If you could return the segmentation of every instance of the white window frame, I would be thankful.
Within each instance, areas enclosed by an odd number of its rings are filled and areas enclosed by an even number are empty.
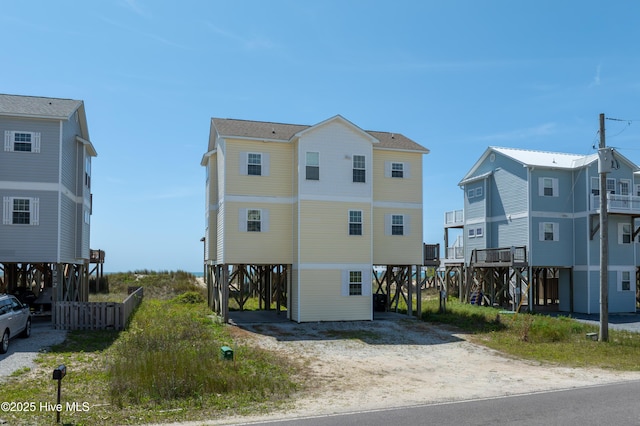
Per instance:
[[[404,163],[398,162],[392,162],[391,165],[391,177],[394,178],[404,178]]]
[[[262,176],[262,153],[249,152],[247,155],[247,174],[253,176]],[[255,167],[259,167],[259,174],[251,171],[252,165],[255,169]],[[257,158],[258,162],[254,162]],[[253,158],[253,163],[252,161]]]
[[[560,241],[559,236],[559,223],[555,222],[540,222],[539,227],[539,241],[551,241],[555,242]],[[552,239],[547,239],[547,235],[551,234]],[[549,225],[551,227],[551,231],[548,230]]]
[[[606,187],[607,193],[612,194],[616,194],[616,179],[614,178],[607,178],[606,181]]]
[[[342,278],[341,295],[345,297],[371,296],[372,279],[371,270],[361,265],[350,265],[348,268],[341,271]],[[352,284],[360,284],[360,294],[353,294]],[[361,281],[357,281],[358,277]]]
[[[475,233],[476,238],[482,238],[483,236],[483,227],[477,227]]]
[[[468,238],[475,238],[475,228],[469,228],[468,231]]]
[[[85,186],[90,189],[91,187],[91,158],[90,156],[86,156],[85,161]]]
[[[240,208],[238,216],[238,228],[240,232],[249,232],[253,234],[269,232],[269,213],[270,215],[269,209],[261,208],[256,208],[250,207],[248,208]],[[251,211],[259,211],[259,216],[260,230],[249,230],[249,215]],[[256,222],[255,220],[251,220],[251,222]]]
[[[546,177],[539,177],[539,196],[544,197],[559,197],[559,189],[558,178]],[[550,190],[550,194],[547,193],[547,190]],[[546,184],[549,183],[549,185]]]
[[[34,226],[39,225],[39,198],[29,197],[18,197],[14,196],[12,197],[3,197],[3,225],[22,226]],[[27,200],[29,203],[29,223],[14,223],[14,200]]]
[[[598,177],[591,177],[591,194],[595,196],[598,196],[600,193],[600,178]]]
[[[633,242],[632,237],[633,229],[631,223],[618,223],[618,244],[630,244]]]
[[[478,186],[480,187],[475,188],[475,197],[478,198],[482,197],[483,195],[483,190],[482,186]]]
[[[320,166],[319,161],[320,153],[316,151],[309,151],[305,153],[305,179],[308,180],[318,181],[320,176]],[[314,171],[315,169],[317,177],[313,178],[312,176],[310,179],[310,171]],[[315,161],[310,161],[310,154],[315,154]],[[314,162],[317,164],[310,164]]]
[[[410,235],[411,231],[411,215],[407,214],[392,213],[390,214],[385,214],[385,235],[390,236],[397,237],[406,236]],[[402,216],[403,234],[393,234],[393,216]],[[395,226],[400,226],[400,224],[395,224]]]
[[[475,197],[475,189],[468,189],[467,192],[467,198],[470,199],[471,199]]]
[[[622,270],[618,271],[617,284],[617,292],[629,292],[633,291],[635,294],[635,288],[633,280],[634,273],[629,270]]]
[[[363,275],[362,271],[358,270],[349,270],[349,296],[362,296],[363,290]]]
[[[41,135],[39,132],[25,131],[10,131],[5,131],[5,136],[4,151],[8,152],[31,153],[40,153],[41,143]],[[31,149],[27,151],[23,150],[15,150],[16,143],[28,143]],[[16,141],[16,135],[29,135],[29,141]]]
[[[405,215],[396,214],[392,214],[391,217],[391,230],[392,228],[391,234],[395,236],[400,236],[405,235],[404,220]]]
[[[630,195],[631,187],[631,181],[628,179],[621,179],[618,181],[619,193],[619,194],[624,196],[628,196]]]
[[[259,176],[269,176],[270,172],[270,154],[266,152],[256,152],[253,151],[249,152],[241,152],[239,157],[240,161],[240,175]],[[258,165],[253,163],[249,164],[249,159],[250,155],[260,155],[260,175],[254,174],[249,174],[249,165]]]
[[[348,213],[348,235],[351,236],[362,236],[363,234],[363,211],[361,210],[349,210]],[[359,225],[359,233],[352,233],[352,225]],[[361,220],[357,221],[353,220],[352,213],[356,213],[359,214],[359,219]]]
[[[353,169],[352,178],[353,183],[366,183],[366,155],[354,154],[352,157],[352,171]],[[356,171],[359,177],[362,172],[362,180],[356,180]],[[362,166],[358,163],[357,165],[355,160],[359,160],[362,159]]]

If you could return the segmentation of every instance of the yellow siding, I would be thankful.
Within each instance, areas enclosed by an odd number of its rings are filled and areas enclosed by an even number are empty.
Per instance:
[[[226,195],[238,195],[284,197],[291,197],[293,193],[293,146],[288,143],[269,143],[240,140],[228,140],[226,144]],[[269,153],[269,176],[251,176],[241,174],[240,168],[241,160],[240,155],[244,152]]]
[[[422,203],[422,154],[396,151],[378,150],[373,150],[373,168],[374,172],[373,195],[374,201]],[[394,178],[385,176],[385,162],[400,162],[409,164],[409,178]]]
[[[371,263],[371,233],[370,228],[371,224],[370,205],[366,203],[328,202],[320,201],[300,201],[300,222],[299,239],[300,263]],[[348,236],[349,221],[348,210],[362,210],[363,218],[363,236]]]
[[[372,298],[368,296],[341,296],[341,286],[342,274],[340,270],[300,270],[300,281],[301,285],[300,296],[301,303],[300,310],[301,316],[299,322],[324,321],[335,321],[368,320],[372,319]]]
[[[218,170],[216,154],[213,154],[209,159],[207,166],[208,178],[206,184],[207,191],[206,202],[206,216],[207,220],[206,225],[207,228],[205,234],[205,258],[209,260],[216,259],[217,253],[217,208],[218,198],[217,175]]]
[[[373,263],[382,265],[397,264],[397,265],[422,264],[422,244],[423,237],[422,214],[422,209],[380,208],[374,208],[374,234],[373,238],[374,246]],[[409,227],[409,235],[398,236],[386,235],[385,228],[385,214],[398,214],[411,215]]]
[[[292,204],[252,203],[226,202],[225,206],[224,239],[224,263],[230,264],[249,263],[292,264]],[[269,228],[267,232],[252,232],[240,231],[240,212],[241,208],[250,209],[261,209],[269,211]]]

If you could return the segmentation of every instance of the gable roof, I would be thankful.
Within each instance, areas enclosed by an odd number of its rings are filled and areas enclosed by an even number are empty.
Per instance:
[[[588,166],[597,161],[599,157],[597,153],[586,155],[544,151],[539,151],[524,149],[493,147],[488,147],[480,158],[463,178],[458,185],[463,185],[471,180],[476,179],[473,175],[480,165],[493,153],[498,153],[514,160],[520,163],[525,167],[535,167],[572,170]],[[616,151],[615,157],[624,162],[634,171],[638,171],[639,167]]]
[[[286,124],[282,123],[266,122],[232,119],[212,118],[212,126],[220,137],[234,137],[246,139],[252,139],[264,141],[271,141],[288,142],[301,133],[311,128],[325,123],[334,119],[340,119],[350,124],[350,122],[338,115],[313,126],[309,125]],[[399,133],[394,133],[374,131],[362,131],[379,142],[374,144],[374,148],[379,149],[401,150],[425,153],[429,153],[428,149]],[[209,151],[216,149],[213,146],[209,146]]]
[[[83,102],[78,100],[27,96],[0,94],[0,115],[36,118],[63,119],[69,119],[73,113],[83,105]]]

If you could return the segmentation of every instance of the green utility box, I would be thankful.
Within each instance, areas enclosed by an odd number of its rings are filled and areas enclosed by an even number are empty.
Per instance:
[[[230,347],[226,346],[222,346],[220,349],[220,355],[221,359],[226,360],[233,360],[234,355],[233,351]]]

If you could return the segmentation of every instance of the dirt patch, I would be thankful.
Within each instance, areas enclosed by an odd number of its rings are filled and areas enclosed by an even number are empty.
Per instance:
[[[290,407],[273,415],[280,417],[293,417],[329,414],[508,395],[556,389],[564,389],[627,380],[640,379],[640,373],[614,372],[604,370],[561,367],[514,359],[468,341],[464,334],[451,328],[405,319],[367,322],[312,323],[302,324],[292,323],[254,324],[241,327],[232,326],[233,336],[247,344],[279,352],[302,362],[305,367],[305,378],[313,385],[294,397]],[[248,420],[264,419],[274,416],[259,416]]]

